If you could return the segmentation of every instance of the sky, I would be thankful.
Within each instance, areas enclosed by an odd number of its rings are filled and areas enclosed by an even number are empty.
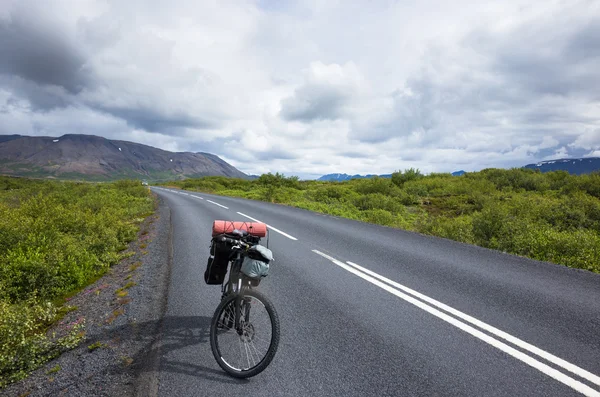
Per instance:
[[[88,134],[142,143],[167,150],[214,153],[249,175],[275,171],[311,179],[327,173],[382,174],[413,167],[425,172],[475,171],[491,167],[509,168],[550,159],[569,157],[600,157],[600,1],[472,1],[408,0],[404,1],[172,0],[0,0],[0,134],[43,136]]]

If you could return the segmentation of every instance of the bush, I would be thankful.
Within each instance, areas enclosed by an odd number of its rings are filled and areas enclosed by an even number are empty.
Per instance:
[[[361,219],[367,222],[373,223],[386,226],[396,226],[397,218],[392,214],[388,211],[381,209],[375,209],[371,210],[367,210],[361,213]]]
[[[355,191],[361,194],[367,194],[378,193],[388,195],[392,193],[394,189],[394,187],[390,179],[384,178],[375,177],[368,179],[359,179],[351,181],[355,186]]]
[[[26,373],[71,347],[81,338],[80,327],[60,337],[48,337],[45,330],[56,317],[58,309],[46,302],[55,301],[83,287],[103,273],[119,259],[119,253],[135,236],[140,222],[153,211],[153,202],[147,189],[136,181],[121,181],[111,184],[94,184],[36,181],[20,179],[16,182],[0,176],[0,186],[11,188],[0,189],[0,292],[0,387],[23,377]]]
[[[423,176],[418,169],[409,168],[403,172],[398,171],[393,173],[391,180],[396,186],[402,187],[406,182],[416,180],[422,178]]]
[[[504,224],[508,218],[507,210],[499,205],[491,205],[485,208],[480,212],[474,214],[472,218],[472,232],[475,243],[481,246],[491,248],[497,248],[497,241],[500,236]]]
[[[450,239],[461,242],[472,244],[474,243],[473,228],[472,218],[468,215],[465,215],[454,218],[450,218],[438,217],[430,218],[428,223],[423,224],[420,229],[421,232],[428,234]]]
[[[72,349],[84,338],[83,323],[74,324],[61,336],[54,335],[50,337],[46,335],[46,327],[57,319],[58,309],[50,303],[40,304],[33,299],[22,304],[13,305],[0,301],[0,388],[23,378],[31,371],[37,368],[46,362],[56,357],[66,350]]]

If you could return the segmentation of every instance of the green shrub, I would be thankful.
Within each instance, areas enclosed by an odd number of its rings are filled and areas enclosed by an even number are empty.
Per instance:
[[[370,210],[366,210],[361,213],[361,220],[368,222],[386,226],[394,226],[398,223],[398,219],[394,215],[388,211],[381,209],[374,209]]]
[[[400,187],[402,187],[406,182],[416,180],[422,178],[423,176],[418,169],[409,168],[403,172],[398,171],[393,173],[391,179],[392,183]]]
[[[43,302],[55,301],[83,287],[103,273],[119,259],[119,252],[135,238],[139,223],[153,211],[153,202],[147,189],[136,181],[121,181],[110,184],[94,184],[40,181],[0,177],[0,215],[0,320],[0,387],[23,377],[29,371],[73,345],[82,337],[78,331],[57,338],[46,336],[46,328],[56,317],[58,309]]]
[[[473,228],[472,218],[468,215],[463,215],[455,218],[451,218],[439,217],[429,218],[429,222],[422,224],[419,231],[428,234],[450,239],[461,242],[472,244],[474,243]]]
[[[358,179],[353,181],[355,186],[354,188],[358,193],[365,194],[378,193],[388,195],[394,190],[394,186],[390,179],[384,178],[375,177],[368,179]]]
[[[507,210],[499,205],[490,206],[485,208],[481,212],[475,213],[472,217],[473,237],[476,244],[484,247],[493,248],[497,248],[497,240],[501,233],[504,224],[508,218]]]
[[[9,304],[0,300],[0,388],[23,378],[30,372],[61,353],[74,347],[84,338],[83,321],[71,325],[64,335],[58,337],[54,335],[50,337],[46,335],[46,327],[57,319],[58,311],[51,303],[39,304],[34,299],[20,304]]]

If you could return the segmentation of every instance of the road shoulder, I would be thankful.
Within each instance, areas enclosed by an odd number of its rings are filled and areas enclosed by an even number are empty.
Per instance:
[[[155,213],[147,218],[141,225],[137,240],[130,243],[126,252],[129,256],[116,265],[105,275],[70,299],[68,304],[77,308],[54,326],[58,331],[60,327],[69,327],[78,322],[85,322],[86,339],[76,348],[63,354],[32,373],[29,377],[0,391],[1,396],[127,396],[138,395],[151,396],[158,386],[156,369],[158,362],[157,338],[166,303],[170,264],[171,229],[169,208],[159,196],[158,207]]]

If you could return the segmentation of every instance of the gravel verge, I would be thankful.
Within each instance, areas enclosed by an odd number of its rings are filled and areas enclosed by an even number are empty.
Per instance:
[[[57,331],[76,322],[85,321],[86,339],[76,348],[63,354],[32,373],[29,377],[0,391],[0,396],[154,396],[158,388],[158,337],[165,308],[171,261],[171,225],[169,208],[157,195],[157,210],[142,223],[137,240],[130,243],[126,252],[130,256],[111,268],[107,274],[70,299],[68,304],[77,307],[54,326]]]

